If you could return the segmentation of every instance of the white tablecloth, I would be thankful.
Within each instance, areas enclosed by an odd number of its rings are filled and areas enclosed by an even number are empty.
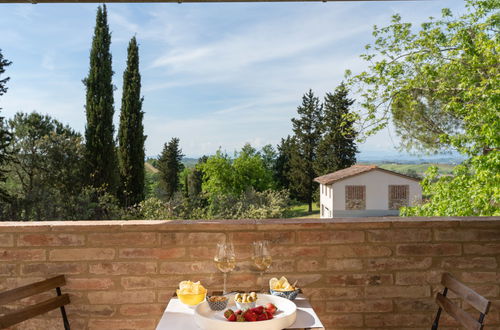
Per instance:
[[[157,330],[201,330],[195,323],[193,313],[194,315],[194,308],[190,308],[183,304],[175,297],[170,300],[164,313],[156,329]],[[311,329],[320,330],[324,328],[321,322],[307,299],[303,295],[299,295],[294,301],[297,306],[297,317],[295,323],[287,329]]]

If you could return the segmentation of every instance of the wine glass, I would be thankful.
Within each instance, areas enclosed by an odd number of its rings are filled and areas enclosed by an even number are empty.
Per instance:
[[[261,293],[264,289],[263,276],[264,272],[269,268],[272,262],[272,255],[271,257],[269,242],[267,241],[258,241],[253,243],[253,256],[252,258],[256,267],[260,271]]]
[[[234,249],[232,243],[217,243],[216,253],[214,259],[214,261],[217,267],[223,274],[223,294],[227,293],[226,287],[227,277],[227,273],[232,271],[235,267],[236,263],[235,262],[235,258]]]

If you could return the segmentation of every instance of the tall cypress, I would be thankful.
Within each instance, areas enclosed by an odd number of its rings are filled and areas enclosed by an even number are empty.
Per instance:
[[[118,172],[114,136],[113,113],[114,115],[113,96],[114,87],[112,83],[112,57],[110,52],[111,36],[107,20],[107,13],[106,6],[98,7],[96,18],[96,22],[90,55],[90,62],[89,75],[82,81],[86,87],[86,103],[85,107],[87,123],[85,132],[86,146],[85,154],[87,173],[90,185],[97,188],[103,187],[112,194],[116,194],[118,182]]]
[[[145,140],[143,123],[142,122],[144,113],[142,110],[143,99],[140,94],[141,86],[141,76],[139,70],[139,51],[136,39],[134,36],[129,43],[128,50],[127,66],[123,76],[123,88],[119,130],[118,135],[119,146],[118,151],[118,157],[121,181],[119,195],[122,205],[127,206],[133,205],[142,201],[145,195],[144,184],[144,178],[145,174],[144,165],[145,157],[144,144]]]
[[[2,183],[6,181],[7,177],[6,176],[7,174],[3,167],[10,161],[12,156],[12,152],[9,148],[12,141],[12,134],[8,130],[6,126],[4,121],[4,117],[0,117],[0,182]],[[7,92],[6,84],[10,78],[8,77],[1,79],[6,67],[13,63],[4,58],[0,48],[0,96]],[[10,196],[6,190],[2,187],[0,187],[0,201],[4,200],[8,200]]]
[[[318,146],[317,157],[315,167],[318,175],[322,175],[346,168],[356,163],[356,159],[357,147],[355,142],[356,132],[353,126],[354,122],[349,116],[349,108],[355,101],[348,98],[348,90],[343,82],[336,89],[334,93],[327,93],[323,105],[323,116],[322,120],[323,136]]]
[[[160,180],[159,184],[160,192],[166,199],[171,199],[179,189],[180,180],[179,175],[182,170],[183,170],[184,166],[181,162],[183,155],[179,145],[179,138],[172,138],[170,142],[165,144],[162,152],[158,160],[158,167],[160,175]]]
[[[292,152],[291,167],[290,175],[292,190],[296,191],[300,199],[307,203],[309,212],[312,212],[312,208],[313,196],[316,189],[316,184],[312,181],[317,175],[314,166],[317,154],[317,147],[321,137],[321,129],[322,107],[318,99],[310,89],[302,98],[302,104],[296,109],[300,118],[293,118],[292,121],[296,144],[297,152]]]

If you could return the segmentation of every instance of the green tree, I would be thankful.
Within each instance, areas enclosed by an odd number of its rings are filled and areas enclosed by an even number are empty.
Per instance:
[[[119,174],[117,164],[114,136],[114,127],[113,122],[114,106],[112,76],[112,57],[110,52],[111,36],[107,20],[107,13],[106,6],[98,7],[90,57],[90,66],[88,75],[83,81],[86,88],[86,103],[85,107],[87,123],[85,131],[85,144],[86,150],[85,155],[89,184],[95,188],[103,187],[113,195],[117,192]]]
[[[344,83],[341,83],[336,89],[334,93],[327,93],[323,105],[322,128],[323,135],[318,145],[315,166],[317,175],[322,175],[346,168],[355,164],[356,160],[357,147],[355,141],[356,133],[353,127],[354,123],[348,114],[351,106],[355,100],[347,98],[349,92]]]
[[[321,129],[322,107],[318,99],[311,90],[302,97],[302,104],[297,109],[299,118],[292,118],[293,130],[297,146],[297,152],[292,153],[291,164],[291,169],[289,178],[291,181],[292,189],[296,191],[299,198],[308,204],[309,212],[312,212],[313,195],[317,187],[313,180],[317,175],[314,166],[317,155],[317,149],[322,133]]]
[[[123,89],[118,138],[119,144],[118,155],[121,183],[119,195],[123,206],[130,206],[138,203],[144,199],[145,195],[145,174],[144,165],[145,157],[144,144],[146,139],[142,122],[144,113],[142,109],[143,98],[141,96],[141,76],[139,70],[139,51],[136,39],[134,36],[130,42],[128,48],[128,52],[127,67],[123,75]]]
[[[160,172],[160,180],[159,187],[161,191],[161,195],[165,197],[168,200],[172,199],[174,195],[179,189],[180,181],[179,175],[185,166],[181,162],[184,155],[183,155],[179,145],[179,138],[172,138],[170,142],[165,144],[162,152],[158,160],[158,169]]]
[[[74,201],[80,193],[83,186],[82,164],[83,160],[83,145],[81,135],[51,117],[34,112],[29,114],[23,113],[17,113],[9,122],[9,127],[14,137],[11,147],[13,158],[9,165],[10,172],[8,183],[9,191],[13,198],[7,211],[3,210],[13,219],[26,220],[70,219],[75,217]]]
[[[9,132],[6,126],[4,121],[4,117],[0,117],[0,183],[4,183],[7,178],[7,172],[5,169],[6,164],[10,161],[11,157],[11,153],[9,151],[9,147],[12,141],[12,136]],[[0,48],[0,79],[5,72],[6,67],[13,63],[4,58]],[[7,92],[6,83],[9,81],[10,77],[6,77],[0,80],[0,97]],[[5,188],[0,186],[0,201],[6,201],[10,198]]]
[[[429,201],[404,214],[433,215],[444,215],[499,214],[500,195],[498,188],[500,184],[500,135],[499,104],[500,68],[499,59],[500,47],[499,36],[500,22],[498,15],[500,4],[497,0],[466,0],[467,12],[457,17],[448,9],[443,9],[441,18],[429,20],[416,29],[409,23],[404,23],[399,15],[394,15],[390,26],[374,29],[375,43],[367,46],[368,53],[361,56],[369,62],[368,70],[354,76],[347,72],[352,86],[359,86],[365,113],[356,116],[367,118],[363,126],[366,134],[371,134],[386,126],[392,119],[401,138],[403,148],[433,152],[445,149],[455,149],[469,157],[465,165],[457,168],[452,178],[438,177],[432,171],[424,183],[424,189],[431,197]],[[454,207],[463,202],[463,207]]]
[[[277,155],[275,163],[274,172],[274,177],[277,184],[278,188],[283,189],[290,189],[290,180],[291,164],[292,154],[296,149],[296,145],[295,140],[292,136],[287,136],[286,140],[282,138],[280,143],[277,147]],[[292,199],[296,196],[291,196]]]

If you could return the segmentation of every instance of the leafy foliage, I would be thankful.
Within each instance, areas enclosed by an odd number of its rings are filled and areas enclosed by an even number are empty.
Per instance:
[[[457,166],[452,177],[438,177],[435,169],[430,170],[423,183],[424,193],[431,197],[427,202],[417,207],[404,209],[403,214],[427,216],[438,215],[498,215],[500,196],[498,188],[500,184],[500,130],[499,105],[500,67],[499,16],[500,2],[493,0],[466,0],[468,12],[457,17],[448,9],[443,9],[441,19],[431,19],[415,29],[408,23],[403,23],[400,15],[394,15],[391,26],[374,29],[375,44],[367,46],[368,53],[361,56],[370,63],[368,70],[350,78],[350,84],[359,86],[362,94],[365,113],[367,133],[372,133],[386,126],[392,117],[397,133],[402,137],[402,148],[432,152],[455,149],[470,158],[464,165]]]
[[[82,81],[86,87],[86,103],[85,107],[87,123],[85,133],[85,155],[89,184],[95,188],[102,188],[114,195],[117,191],[119,174],[117,164],[114,136],[114,127],[113,122],[114,106],[112,76],[112,56],[110,52],[111,36],[107,20],[107,13],[106,6],[98,7],[90,57],[90,66],[88,76]]]
[[[5,170],[5,166],[11,158],[11,154],[9,151],[9,146],[12,140],[12,136],[7,129],[4,121],[4,117],[0,117],[0,183],[4,183],[7,179],[7,171]],[[6,67],[13,63],[4,58],[0,48],[0,79],[5,72]],[[7,92],[6,83],[9,81],[10,77],[6,77],[0,80],[0,97]],[[0,201],[6,201],[9,199],[9,195],[4,187],[0,187]]]
[[[160,184],[159,182],[160,195],[168,200],[172,198],[179,189],[180,183],[179,175],[184,167],[181,161],[183,156],[182,151],[180,148],[178,138],[172,138],[170,142],[165,144],[161,155],[158,160],[158,168],[160,172]]]
[[[327,93],[323,105],[323,111],[321,123],[322,127],[322,136],[317,148],[317,156],[314,164],[317,175],[323,175],[352,166],[356,163],[357,146],[355,141],[356,133],[353,127],[354,123],[350,115],[349,109],[355,100],[348,98],[348,90],[345,84],[343,83],[336,88],[334,93]]]
[[[120,116],[120,125],[118,135],[119,146],[118,151],[118,155],[121,183],[119,194],[122,204],[127,207],[138,203],[144,199],[145,193],[144,183],[145,177],[144,163],[145,157],[144,145],[146,137],[144,136],[142,103],[144,99],[140,96],[141,86],[141,78],[139,70],[139,51],[136,39],[134,36],[130,42],[128,48],[128,52],[127,67],[123,75],[123,87],[122,102]]]

